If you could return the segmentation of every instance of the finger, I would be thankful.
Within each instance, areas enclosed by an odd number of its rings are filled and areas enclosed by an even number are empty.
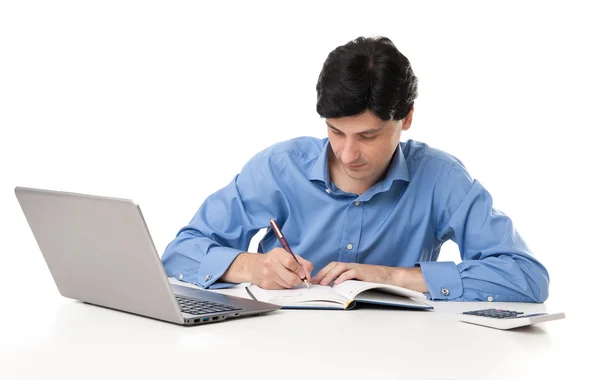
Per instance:
[[[306,277],[306,272],[302,264],[303,260],[300,256],[296,255],[292,256],[290,254],[290,258],[286,259],[285,264],[286,268],[287,268],[297,274],[301,279]],[[295,256],[296,260],[294,258]]]
[[[330,271],[327,274],[320,282],[321,285],[323,285],[327,286],[345,271],[349,270],[348,266],[344,263],[340,263]]]
[[[320,282],[327,273],[339,263],[337,262],[331,262],[317,273],[317,275],[312,279],[312,283],[316,284],[320,283]]]
[[[268,290],[276,290],[285,289],[285,288],[276,282],[271,280],[263,280],[265,281],[261,284],[261,288]]]
[[[263,269],[262,278],[263,278],[262,283],[267,283],[271,282],[277,284],[279,289],[290,288],[291,286],[283,279],[281,277],[277,272],[277,267],[282,265],[276,261],[269,261]]]
[[[302,273],[302,268],[290,253],[281,248],[276,248],[276,254],[271,262],[271,270],[276,273],[283,282],[283,286],[287,287],[289,288],[302,283],[302,281],[298,274],[294,273],[297,270]]]
[[[314,268],[313,264],[307,261],[303,264],[303,266],[306,274],[306,278],[308,282],[312,282],[311,281],[312,272]]]
[[[278,284],[282,288],[289,289],[294,287],[294,285],[297,285],[301,283],[301,281],[298,277],[297,282],[298,283],[294,283],[294,281],[293,277],[289,280],[288,280],[281,276],[279,272],[276,269],[276,271],[272,273],[272,280]],[[287,273],[293,275],[293,273],[288,271]]]
[[[300,256],[296,255],[292,256],[291,255],[283,260],[283,265],[289,270],[297,274],[297,275],[301,280],[305,278],[309,281],[313,267],[312,263],[311,263]],[[294,260],[295,256],[298,261]]]
[[[279,277],[283,281],[284,281],[287,287],[292,287],[296,285],[301,285],[302,281],[298,274],[292,270],[286,265],[293,266],[295,265],[291,264],[287,259],[282,262],[277,263],[274,267],[274,271]],[[293,259],[290,260],[294,261],[296,268],[301,268]]]
[[[293,272],[299,272],[299,275],[303,275],[302,268],[300,264],[296,261],[295,257],[298,258],[299,256],[288,253],[290,252],[284,251],[286,253],[279,256],[278,260],[284,267]]]
[[[357,279],[358,272],[356,269],[352,269],[345,272],[344,272],[340,275],[338,277],[334,282],[335,285],[339,284],[347,280],[353,279]]]

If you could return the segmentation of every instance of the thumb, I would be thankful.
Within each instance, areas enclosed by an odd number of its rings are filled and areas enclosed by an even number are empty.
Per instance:
[[[304,274],[306,278],[310,283],[311,279],[311,273],[313,269],[313,265],[311,262],[299,257],[299,260],[301,264],[302,270],[305,273],[299,273],[300,275]]]

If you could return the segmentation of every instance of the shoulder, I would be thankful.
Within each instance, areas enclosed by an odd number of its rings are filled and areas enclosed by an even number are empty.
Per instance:
[[[288,156],[292,158],[297,157],[301,159],[307,159],[309,160],[317,158],[327,143],[327,138],[319,139],[314,137],[304,136],[291,139],[274,144],[266,150],[266,154],[272,157],[286,157]]]
[[[417,162],[425,159],[431,161],[436,162],[440,165],[447,165],[451,166],[460,161],[458,158],[451,154],[442,150],[432,147],[423,142],[412,140],[407,140],[406,142],[402,142],[401,144],[403,152],[407,161]]]
[[[423,142],[412,140],[408,140],[401,143],[402,150],[406,160],[408,168],[411,173],[418,171],[436,172],[440,174],[448,174],[451,172],[461,173],[470,180],[470,176],[464,164],[459,158],[452,154],[437,148],[432,147]]]
[[[327,144],[327,138],[319,138],[307,136],[302,136],[278,142],[260,151],[249,161],[247,165],[254,166],[262,166],[266,165],[272,168],[275,166],[290,164],[297,166],[302,166],[317,159]]]

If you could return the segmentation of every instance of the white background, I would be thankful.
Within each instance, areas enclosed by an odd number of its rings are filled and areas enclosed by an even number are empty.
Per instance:
[[[43,287],[52,303],[61,301],[12,190],[18,185],[129,198],[139,202],[160,253],[180,228],[187,223],[206,196],[227,184],[253,154],[276,142],[302,135],[326,137],[325,125],[316,113],[316,80],[328,52],[358,36],[386,35],[410,60],[420,83],[413,125],[401,138],[423,141],[458,157],[493,195],[496,207],[508,214],[551,275],[550,303],[572,318],[584,317],[585,301],[595,296],[598,255],[597,152],[599,61],[597,39],[600,32],[592,2],[499,2],[494,5],[477,2],[329,2],[316,5],[259,2],[97,1],[2,1],[0,7],[0,234],[1,238],[0,299],[14,298],[15,281],[23,282],[18,293],[24,297]],[[449,243],[443,249],[441,260],[460,260],[456,246]]]

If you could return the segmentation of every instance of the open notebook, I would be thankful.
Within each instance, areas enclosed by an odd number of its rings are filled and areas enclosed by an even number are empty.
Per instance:
[[[396,286],[353,280],[347,280],[340,284],[332,286],[311,285],[309,289],[303,284],[292,289],[276,290],[265,290],[254,284],[245,287],[249,294],[256,300],[276,304],[289,309],[335,309],[346,310],[351,309],[358,303],[375,304],[414,309],[434,309],[430,305],[422,301],[427,297],[422,293]]]

